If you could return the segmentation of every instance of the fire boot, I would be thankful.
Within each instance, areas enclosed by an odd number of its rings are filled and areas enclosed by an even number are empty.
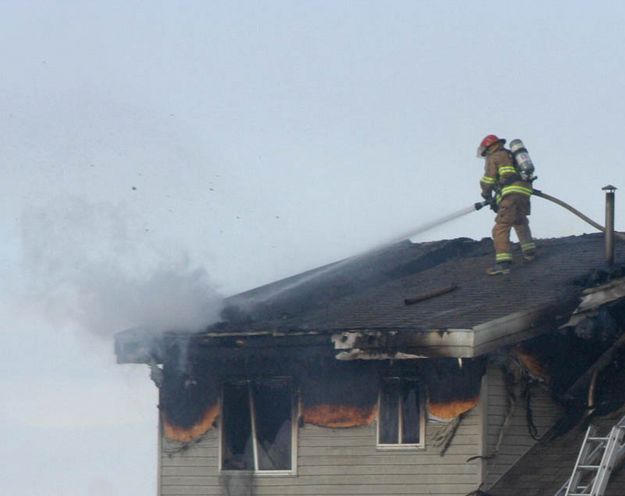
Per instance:
[[[535,260],[536,256],[535,250],[527,250],[529,251],[524,251],[523,254],[524,259],[529,262]]]
[[[511,263],[509,262],[498,262],[500,263],[496,263],[493,267],[487,269],[486,272],[489,275],[501,275],[508,274],[510,273],[510,269]]]

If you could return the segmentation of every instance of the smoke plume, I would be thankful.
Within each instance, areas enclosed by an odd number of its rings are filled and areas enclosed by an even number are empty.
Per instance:
[[[56,201],[41,208],[32,208],[24,213],[22,220],[22,236],[23,268],[28,282],[21,295],[30,308],[40,309],[53,324],[76,327],[102,335],[111,335],[126,328],[141,327],[154,331],[175,330],[196,331],[219,319],[221,299],[205,269],[192,263],[187,253],[147,234],[148,230],[129,219],[134,219],[123,207],[74,198]]]

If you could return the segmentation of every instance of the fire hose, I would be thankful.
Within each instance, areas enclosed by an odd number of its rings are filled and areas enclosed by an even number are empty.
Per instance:
[[[572,213],[601,232],[605,232],[605,227],[594,221],[584,214],[567,203],[559,199],[545,193],[539,190],[533,189],[533,196],[536,196],[552,202],[564,208]],[[479,210],[485,206],[491,205],[494,199],[479,202],[474,204],[474,209]],[[615,232],[614,235],[625,242],[625,233]]]

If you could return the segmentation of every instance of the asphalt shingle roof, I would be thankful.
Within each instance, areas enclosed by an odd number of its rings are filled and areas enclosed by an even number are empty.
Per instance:
[[[538,258],[532,262],[524,262],[516,247],[515,257],[517,261],[510,275],[493,277],[485,275],[485,270],[493,261],[492,242],[488,239],[475,241],[464,238],[430,243],[413,244],[407,241],[364,256],[357,257],[323,267],[228,298],[223,322],[216,328],[223,330],[283,330],[391,329],[402,330],[467,328],[523,310],[530,310],[549,303],[555,304],[576,301],[584,286],[578,282],[593,270],[604,265],[604,242],[602,234],[538,240]],[[451,285],[457,285],[457,290],[413,305],[406,305],[403,300]],[[625,259],[625,248],[617,243],[616,261]]]

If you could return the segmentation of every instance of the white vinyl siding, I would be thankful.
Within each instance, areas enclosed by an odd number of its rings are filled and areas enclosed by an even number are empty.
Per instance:
[[[480,443],[480,419],[476,409],[464,419],[445,457],[440,457],[438,449],[427,445],[437,426],[428,423],[425,430],[426,440],[425,450],[385,451],[376,448],[376,426],[342,429],[330,429],[306,425],[298,429],[297,475],[274,477],[263,474],[224,474],[219,472],[219,429],[213,429],[199,442],[172,456],[165,453],[177,445],[164,441],[161,462],[160,496],[263,496],[300,495],[321,496],[325,495],[344,496],[367,495],[371,496],[418,495],[464,496],[479,485],[479,461],[466,462],[467,458],[477,455]]]

